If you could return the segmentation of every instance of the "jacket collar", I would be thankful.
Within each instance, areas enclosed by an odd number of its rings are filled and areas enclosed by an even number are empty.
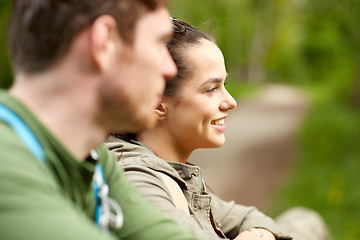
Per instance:
[[[204,184],[202,176],[200,167],[195,165],[179,163],[175,162],[168,162],[168,163],[172,168],[176,170],[176,171],[183,180],[187,183],[187,187],[189,191],[195,192],[201,195],[202,194],[206,191],[205,184]]]
[[[165,173],[171,177],[184,187],[187,188],[185,182],[176,170],[181,168],[179,167],[175,167],[171,164],[179,164],[181,163],[176,163],[168,162],[160,158],[148,147],[144,143],[137,141],[126,141],[115,137],[111,137],[106,144],[109,149],[116,152],[121,153],[118,158],[118,161],[122,161],[122,165],[133,165],[136,158],[136,164],[140,164],[145,167],[147,167],[156,171]],[[187,165],[185,164],[180,164],[182,165]]]

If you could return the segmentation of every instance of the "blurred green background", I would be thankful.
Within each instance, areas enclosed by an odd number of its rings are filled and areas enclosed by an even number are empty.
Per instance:
[[[0,1],[0,87],[2,88],[7,87],[11,84],[12,80],[12,75],[10,66],[8,58],[7,37],[8,19],[11,5],[11,1]]]
[[[193,25],[204,31],[211,31],[224,54],[231,83],[227,85],[230,92],[237,98],[250,95],[267,85],[276,83],[292,85],[304,91],[310,99],[311,108],[300,131],[298,142],[300,150],[291,175],[279,190],[270,208],[267,213],[274,216],[290,207],[300,205],[310,207],[320,212],[325,218],[330,227],[334,239],[353,240],[360,236],[360,140],[360,20],[360,0],[204,0],[200,1],[180,0],[173,0],[170,5],[170,11],[172,15]],[[0,87],[7,87],[11,84],[12,76],[7,54],[6,32],[11,1],[0,1]]]

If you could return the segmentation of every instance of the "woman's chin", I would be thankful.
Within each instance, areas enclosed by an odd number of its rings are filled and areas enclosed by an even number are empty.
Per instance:
[[[218,148],[224,145],[225,141],[225,138],[219,138],[218,140],[217,138],[215,142],[215,139],[213,139],[207,148]]]

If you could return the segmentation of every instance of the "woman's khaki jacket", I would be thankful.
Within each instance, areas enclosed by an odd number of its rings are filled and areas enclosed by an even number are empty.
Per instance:
[[[227,202],[212,194],[206,192],[204,186],[200,168],[197,166],[172,162],[168,162],[156,156],[153,151],[140,142],[128,142],[115,138],[106,144],[116,156],[120,165],[124,168],[126,177],[131,181],[144,197],[157,208],[175,220],[186,230],[192,233],[200,240],[204,240],[233,239],[242,231],[255,227],[267,229],[273,233],[279,239],[292,239],[288,235],[281,230],[272,219],[266,216],[255,208],[236,204],[233,201]],[[183,211],[175,207],[171,193],[164,181],[163,174],[167,175],[177,182],[181,189],[186,199],[189,208],[190,216]]]

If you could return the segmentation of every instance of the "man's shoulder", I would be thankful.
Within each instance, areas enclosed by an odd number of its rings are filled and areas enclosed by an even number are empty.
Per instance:
[[[0,173],[2,185],[4,187],[8,186],[14,189],[22,189],[31,186],[31,188],[50,186],[53,188],[55,183],[52,178],[46,165],[40,162],[30,151],[10,126],[0,121],[0,135],[2,136],[0,139],[0,165],[1,163]]]
[[[0,143],[0,155],[3,156],[4,154],[9,155],[16,155],[23,154],[27,155],[30,153],[25,145],[18,136],[13,129],[13,128],[4,122],[0,121],[0,136],[1,134]],[[1,157],[0,160],[3,160],[3,157]]]

